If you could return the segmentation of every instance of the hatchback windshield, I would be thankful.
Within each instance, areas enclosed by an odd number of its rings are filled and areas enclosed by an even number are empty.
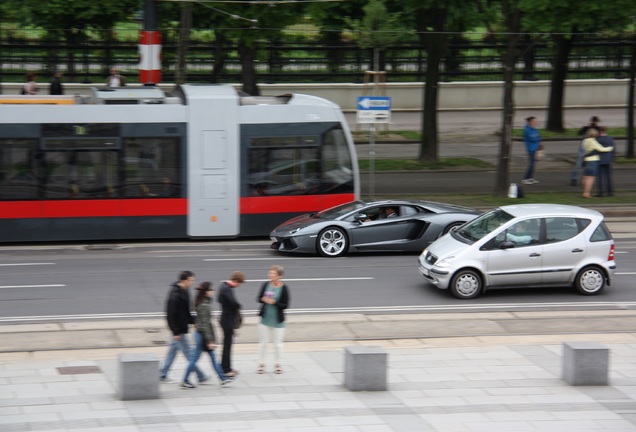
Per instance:
[[[486,213],[463,226],[460,230],[454,231],[452,235],[459,240],[466,242],[473,243],[481,239],[488,234],[515,217],[500,209],[496,209],[487,213]]]
[[[316,214],[314,217],[322,219],[326,219],[331,220],[335,219],[350,212],[357,210],[364,207],[365,203],[358,201],[354,201],[324,210]]]

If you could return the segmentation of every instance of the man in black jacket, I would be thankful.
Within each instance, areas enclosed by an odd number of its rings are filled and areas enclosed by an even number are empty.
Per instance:
[[[168,351],[162,367],[160,371],[160,380],[164,382],[169,381],[167,376],[170,368],[176,356],[177,351],[181,351],[188,361],[190,358],[190,344],[187,336],[190,324],[194,324],[194,318],[191,313],[190,308],[190,295],[188,289],[193,285],[195,280],[194,273],[190,271],[182,271],[179,277],[179,281],[172,284],[166,303],[166,317],[169,329],[172,333]],[[210,377],[205,375],[198,367],[195,370],[200,384],[210,379]]]
[[[237,313],[241,309],[241,305],[237,300],[232,290],[242,284],[245,280],[244,274],[238,270],[232,273],[230,280],[222,282],[218,290],[218,296],[217,300],[222,309],[220,320],[220,324],[224,334],[222,359],[221,364],[226,376],[233,378],[238,375],[238,371],[232,369],[231,364],[231,350],[233,342],[234,331],[236,326]]]

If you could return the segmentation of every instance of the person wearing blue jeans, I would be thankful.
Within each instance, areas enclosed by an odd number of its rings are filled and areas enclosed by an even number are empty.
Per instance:
[[[536,152],[540,149],[541,141],[541,136],[536,127],[536,119],[533,115],[525,119],[527,123],[524,129],[523,134],[524,141],[528,155],[528,166],[524,176],[520,183],[525,184],[534,184],[540,182],[533,178],[536,159]]]
[[[222,368],[216,359],[215,353],[216,343],[216,339],[211,317],[211,304],[213,296],[212,283],[205,281],[197,289],[197,295],[195,299],[196,318],[195,347],[180,387],[184,389],[191,389],[196,387],[189,380],[190,374],[196,370],[196,364],[203,352],[208,352],[213,368],[216,372],[223,386],[231,383],[233,379],[226,376]]]
[[[583,167],[585,152],[583,145],[583,139],[579,145],[576,162],[571,174],[570,183],[571,186],[576,186]],[[578,133],[584,140],[586,136],[589,129],[595,129],[598,133],[600,130],[600,118],[596,116],[591,116],[589,125],[583,126]]]
[[[181,271],[178,281],[172,284],[166,304],[166,317],[168,325],[172,335],[167,354],[160,372],[160,381],[168,382],[168,373],[178,351],[182,352],[189,362],[192,353],[187,335],[189,325],[195,323],[190,310],[190,298],[188,289],[193,285],[195,279],[192,271]],[[210,379],[197,368],[195,370],[200,383]]]

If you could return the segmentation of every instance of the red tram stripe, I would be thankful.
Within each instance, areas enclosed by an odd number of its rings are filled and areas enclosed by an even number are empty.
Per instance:
[[[264,197],[244,197],[240,199],[241,210],[241,214],[256,214],[279,213],[295,213],[315,211],[321,210],[355,200],[354,194],[349,194],[312,195],[306,196],[286,196]]]
[[[0,201],[0,219],[55,218],[91,217],[105,217],[164,216],[187,216],[188,210],[188,200],[184,198],[152,198],[148,199],[65,200],[37,201]],[[257,197],[245,197],[240,199],[241,214],[297,213],[321,210],[356,199],[353,194],[334,194],[328,195]]]

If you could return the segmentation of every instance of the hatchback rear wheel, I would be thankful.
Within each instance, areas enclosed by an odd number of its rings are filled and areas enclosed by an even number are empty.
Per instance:
[[[481,276],[475,271],[467,269],[463,269],[458,271],[452,278],[450,286],[451,293],[457,298],[462,299],[471,299],[477,297],[481,292],[483,288],[483,284]]]
[[[575,282],[575,287],[581,295],[597,295],[605,288],[605,274],[598,266],[586,266],[577,275]]]

